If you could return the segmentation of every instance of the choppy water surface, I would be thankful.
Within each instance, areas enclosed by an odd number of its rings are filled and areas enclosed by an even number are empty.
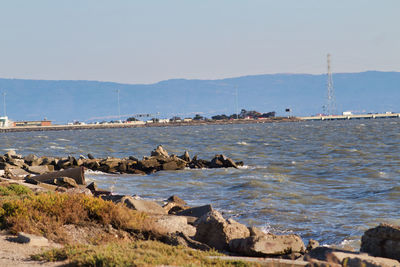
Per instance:
[[[231,125],[93,130],[48,132],[1,133],[1,150],[15,149],[22,155],[33,153],[38,155],[57,156],[76,155],[91,153],[98,157],[112,156],[121,157],[132,155],[138,157],[149,155],[150,151],[161,143],[170,153],[181,154],[187,149],[191,156],[198,154],[200,158],[211,159],[215,154],[222,153],[236,160],[243,160],[247,167],[239,169],[188,170],[156,173],[148,176],[88,174],[88,179],[96,181],[101,187],[125,194],[137,194],[143,197],[161,200],[175,194],[186,200],[191,205],[212,204],[226,215],[246,224],[259,226],[274,233],[298,233],[305,239],[314,238],[325,244],[359,246],[360,237],[365,230],[382,222],[400,224],[399,204],[400,200],[400,120],[396,119],[376,120],[287,123],[265,124]]]

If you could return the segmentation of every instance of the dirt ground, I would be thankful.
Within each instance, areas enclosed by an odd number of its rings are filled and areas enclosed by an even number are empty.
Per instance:
[[[50,243],[48,247],[38,247],[27,244],[22,244],[12,241],[16,237],[0,231],[0,267],[9,267],[13,266],[17,267],[34,266],[50,267],[57,266],[65,266],[66,262],[51,263],[34,261],[30,260],[30,255],[38,253],[56,247],[60,247],[60,244]]]

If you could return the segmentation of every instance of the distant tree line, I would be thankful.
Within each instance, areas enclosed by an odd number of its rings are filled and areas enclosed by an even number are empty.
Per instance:
[[[210,117],[214,120],[220,120],[239,119],[243,119],[248,118],[253,119],[264,118],[268,118],[275,117],[276,112],[274,111],[265,113],[261,113],[257,111],[248,111],[244,109],[243,108],[239,114],[232,114],[228,116],[224,114],[220,115],[217,115]]]

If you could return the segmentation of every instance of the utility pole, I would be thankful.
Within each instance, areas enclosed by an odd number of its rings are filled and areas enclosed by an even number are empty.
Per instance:
[[[120,106],[120,90],[118,89],[116,90],[117,94],[117,98],[118,112],[118,118],[119,122],[121,121],[121,117]]]
[[[8,116],[6,114],[6,102],[5,98],[6,96],[6,92],[1,93],[3,94],[3,103],[4,117]]]
[[[335,96],[334,92],[332,75],[331,68],[331,55],[329,54],[327,54],[327,102],[326,109],[327,115],[335,115],[336,111],[336,105]]]
[[[238,105],[238,88],[236,85],[235,89],[236,88],[235,98],[236,112],[236,119],[238,119],[239,113],[238,108],[239,110]]]

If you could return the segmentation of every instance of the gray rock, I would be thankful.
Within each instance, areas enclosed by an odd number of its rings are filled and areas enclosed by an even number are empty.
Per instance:
[[[93,155],[90,153],[88,154],[87,155],[88,159],[92,159],[91,160],[95,159]]]
[[[179,197],[175,195],[170,196],[167,200],[168,202],[172,202],[182,206],[187,204],[184,200]]]
[[[157,159],[153,158],[147,158],[149,159],[145,159],[138,162],[138,166],[139,170],[141,170],[147,172],[152,169],[159,169],[161,166]]]
[[[176,213],[176,215],[181,216],[188,216],[195,217],[199,218],[207,214],[212,211],[213,211],[213,209],[211,205],[205,205],[203,206],[195,207],[183,210],[183,211]]]
[[[177,246],[179,245],[185,247],[189,247],[195,249],[206,251],[208,251],[212,249],[207,245],[200,242],[196,241],[184,234],[180,232],[179,232],[168,235],[164,236],[165,237],[161,240],[165,243],[171,245]]]
[[[200,218],[197,223],[197,231],[194,239],[198,241],[206,244],[218,250],[225,250],[229,249],[229,242],[234,239],[245,238],[250,235],[248,228],[244,225],[237,222],[231,219],[225,220],[219,212],[213,210],[208,213]]]
[[[183,163],[178,161],[172,161],[162,164],[162,170],[181,170],[185,168],[186,164],[187,163]]]
[[[238,168],[236,164],[233,160],[229,158],[224,155],[217,155],[211,160],[210,164],[210,168],[230,168],[228,167]]]
[[[160,231],[161,233],[166,234],[172,234],[178,232],[182,233],[187,236],[191,237],[195,235],[196,231],[196,228],[191,225],[188,224],[186,217],[181,216],[165,215],[154,220],[154,223]]]
[[[38,236],[31,234],[20,232],[15,240],[16,242],[20,243],[24,243],[28,244],[32,246],[41,246],[39,247],[45,246],[49,246],[49,240],[42,236]]]
[[[75,180],[73,178],[65,177],[61,177],[54,179],[51,184],[56,184],[54,185],[61,186],[67,188],[77,188],[79,187]]]
[[[304,259],[313,262],[314,259],[322,261],[329,261],[329,263],[343,265],[341,266],[357,267],[361,266],[376,267],[380,266],[389,267],[395,266],[399,267],[400,263],[396,260],[386,258],[378,257],[374,257],[369,255],[365,253],[354,252],[337,249],[330,248],[326,247],[317,247],[305,255]]]
[[[14,150],[10,150],[8,151],[3,155],[7,158],[10,159],[14,157],[17,157],[16,151]]]
[[[8,163],[12,165],[16,166],[20,168],[23,168],[28,166],[23,159],[12,158],[8,160]]]
[[[308,252],[318,247],[319,247],[319,242],[315,240],[311,239],[310,239],[306,248],[307,253]]]
[[[55,171],[54,170],[54,166],[52,165],[41,165],[39,166],[28,166],[26,170],[30,173],[34,174],[39,175],[51,172]]]
[[[361,242],[361,246],[360,251],[365,252],[373,256],[395,259],[400,261],[400,226],[396,226],[387,224],[382,224],[374,228],[367,230],[362,237]]]
[[[23,180],[25,177],[26,176],[30,174],[24,170],[17,167],[10,166],[6,166],[4,170],[4,174],[6,178],[17,180]]]
[[[304,252],[305,249],[304,244],[300,237],[296,235],[285,235],[281,236],[270,234],[263,233],[258,235],[253,235],[249,237],[245,238],[237,239],[233,239],[229,244],[230,251],[246,256],[274,256],[289,255],[293,253],[299,253]]]
[[[83,194],[89,196],[93,196],[92,192],[89,189],[85,188],[81,188],[79,187],[75,188],[71,188],[67,189],[63,187],[59,187],[58,186],[57,191],[59,191],[71,194]],[[41,185],[43,185],[42,183]]]
[[[101,196],[102,199],[112,201],[115,203],[123,203],[129,208],[139,211],[153,214],[166,215],[167,213],[161,206],[156,203],[152,201],[139,199],[136,199],[130,196],[122,195],[108,195],[104,196]]]
[[[168,152],[161,146],[163,145],[159,145],[156,149],[151,152],[151,156],[160,156],[168,158],[169,157]]]
[[[181,159],[187,162],[190,162],[191,161],[188,151],[185,151],[184,154],[179,157]]]

